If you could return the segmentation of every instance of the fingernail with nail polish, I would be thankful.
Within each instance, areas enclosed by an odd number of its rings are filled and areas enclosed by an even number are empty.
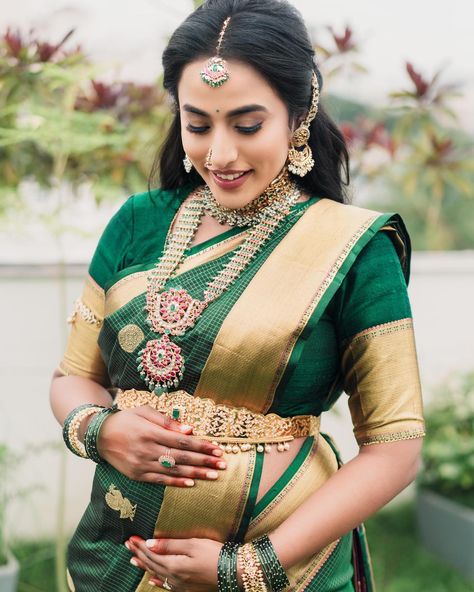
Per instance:
[[[137,559],[133,557],[130,559],[130,563],[135,566],[138,567],[139,567],[139,563]]]
[[[147,539],[145,543],[148,548],[151,548],[155,546],[155,545],[158,541],[155,539]]]
[[[189,479],[184,482],[187,487],[191,487],[194,486],[195,482],[193,480]]]
[[[220,461],[222,462],[218,462],[216,466],[220,469],[225,469],[227,465],[226,466],[226,462]]]
[[[206,477],[209,479],[217,479],[218,477],[218,473],[215,471],[209,471],[206,473]]]
[[[129,542],[127,541],[124,542],[125,547],[129,550],[131,550],[131,547]]]

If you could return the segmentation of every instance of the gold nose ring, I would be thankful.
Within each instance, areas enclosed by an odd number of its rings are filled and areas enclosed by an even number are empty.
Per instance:
[[[212,158],[212,148],[211,148],[208,153],[206,157],[206,159],[204,165],[205,168],[210,169],[211,166],[212,168],[211,156]]]

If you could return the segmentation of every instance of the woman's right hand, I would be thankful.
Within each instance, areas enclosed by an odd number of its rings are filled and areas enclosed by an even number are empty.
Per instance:
[[[218,478],[218,471],[226,468],[226,462],[222,459],[223,451],[216,445],[192,435],[192,428],[172,419],[148,406],[143,406],[124,410],[110,415],[101,426],[98,444],[99,455],[120,472],[134,480],[179,487],[189,487],[194,485],[194,479],[214,480]],[[169,449],[177,464],[172,468],[163,467],[158,459]]]

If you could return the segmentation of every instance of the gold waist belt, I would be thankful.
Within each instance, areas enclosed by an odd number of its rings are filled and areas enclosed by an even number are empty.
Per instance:
[[[150,392],[132,389],[116,393],[115,403],[120,410],[147,405],[168,416],[193,427],[193,435],[218,443],[227,452],[249,451],[255,445],[258,452],[270,452],[273,444],[281,452],[289,449],[289,442],[295,438],[318,435],[320,425],[320,416],[304,415],[284,418],[272,413],[266,414],[256,413],[244,407],[233,407],[216,403],[211,399],[192,396],[183,390],[157,395]]]

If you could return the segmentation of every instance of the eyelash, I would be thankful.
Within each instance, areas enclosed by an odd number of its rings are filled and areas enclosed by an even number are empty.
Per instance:
[[[263,123],[260,123],[250,127],[236,126],[238,132],[243,134],[250,135],[255,133],[261,129]],[[199,127],[188,124],[186,129],[192,133],[203,134],[207,132],[209,128],[208,126]]]

